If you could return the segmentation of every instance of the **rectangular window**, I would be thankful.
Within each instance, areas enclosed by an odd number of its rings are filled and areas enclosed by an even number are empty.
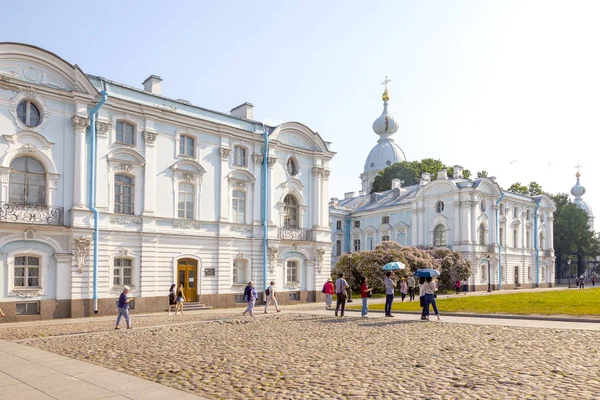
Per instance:
[[[342,230],[342,221],[337,221],[336,224],[336,229],[338,230]]]
[[[503,216],[505,213],[504,214],[505,208],[504,210],[504,205],[501,203],[499,206],[499,215]]]
[[[389,216],[383,216],[382,219],[381,223],[384,224],[389,224]]]
[[[118,286],[132,285],[132,259],[122,258],[115,258],[113,264],[113,285]]]
[[[374,238],[370,237],[368,239],[368,250],[373,250],[374,246]]]
[[[299,301],[300,299],[300,292],[296,292],[298,291],[294,292],[289,292],[289,300],[292,301]]]
[[[40,287],[40,260],[38,257],[26,256],[18,256],[14,258],[15,265],[14,272],[14,287]]]
[[[360,249],[360,239],[356,239],[353,241],[354,247],[354,251],[359,251]]]
[[[234,165],[243,166],[247,166],[246,149],[240,146],[234,146],[233,159],[233,163]]]
[[[133,145],[135,144],[134,137],[134,126],[128,123],[120,121],[121,122],[117,122],[116,129],[116,141],[120,143],[126,144]]]
[[[390,239],[391,238],[387,235],[383,235],[381,240],[383,241],[381,242],[389,241]]]
[[[232,194],[232,210],[233,208],[232,222],[237,223],[245,223],[245,206],[246,194],[244,191],[234,190]]]
[[[127,214],[134,215],[134,181],[133,177],[121,174],[115,175],[114,194],[114,212],[120,214]]]
[[[194,185],[187,183],[179,183],[178,188],[179,188],[178,199],[178,218],[193,219],[194,192]]]
[[[354,221],[354,228],[360,228],[360,221]]]
[[[287,261],[287,265],[286,269],[287,273],[287,282],[297,283],[299,282],[298,269],[298,262],[296,261]]]
[[[234,302],[237,303],[245,303],[244,296],[243,294],[236,294],[238,295],[234,295]]]
[[[531,247],[530,244],[530,232],[529,229],[526,233],[526,242],[525,246],[526,248],[530,248]]]
[[[337,240],[336,243],[336,255],[339,256],[342,254],[342,242],[341,240]]]
[[[192,157],[194,156],[194,150],[195,146],[194,145],[195,140],[191,137],[186,135],[180,135],[179,152],[180,155]]]
[[[39,302],[27,302],[25,303],[16,303],[16,315],[39,315]]]
[[[246,278],[246,261],[241,259],[237,259],[239,260],[234,260],[233,265],[233,283],[236,284],[243,284],[247,283]]]

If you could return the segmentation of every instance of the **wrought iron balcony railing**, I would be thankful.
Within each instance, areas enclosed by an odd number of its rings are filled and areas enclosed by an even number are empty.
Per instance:
[[[294,240],[313,241],[313,230],[311,229],[292,227],[278,227],[278,238],[285,240]]]
[[[64,224],[64,207],[40,206],[42,205],[33,206],[25,204],[0,203],[0,222],[9,222],[48,225],[56,225],[60,226]]]

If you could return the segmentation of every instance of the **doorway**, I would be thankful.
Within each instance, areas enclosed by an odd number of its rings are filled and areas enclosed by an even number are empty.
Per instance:
[[[518,287],[520,286],[519,277],[519,270],[518,266],[515,266],[514,273],[515,286]]]
[[[198,283],[197,280],[197,261],[192,259],[182,259],[178,261],[177,285],[183,285],[183,291],[187,302],[196,302],[198,293],[197,288]]]

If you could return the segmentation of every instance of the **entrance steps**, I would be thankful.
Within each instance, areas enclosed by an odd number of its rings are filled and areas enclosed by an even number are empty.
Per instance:
[[[212,306],[207,306],[206,304],[202,304],[198,302],[185,302],[184,305],[184,311],[190,311],[205,310],[209,310],[213,308]]]

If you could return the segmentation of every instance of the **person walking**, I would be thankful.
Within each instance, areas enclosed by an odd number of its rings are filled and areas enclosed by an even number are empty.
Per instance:
[[[169,300],[168,315],[172,315],[171,314],[172,307],[176,309],[177,304],[176,301],[176,285],[172,284],[169,290],[168,299]]]
[[[275,297],[275,281],[271,281],[269,287],[265,290],[266,299],[264,313],[266,314],[268,310],[268,307],[271,302],[273,302],[276,310],[276,312],[280,312],[282,310],[279,309],[277,300]]]
[[[117,307],[118,311],[118,314],[116,322],[115,330],[119,330],[120,328],[121,319],[124,318],[126,322],[127,329],[132,329],[129,313],[129,304],[133,299],[133,297],[128,297],[128,293],[130,292],[130,288],[128,286],[124,286],[123,290],[119,298]]]
[[[407,284],[408,282],[409,296],[409,301],[411,301],[415,299],[415,280],[413,276],[410,276],[408,279]]]
[[[579,276],[578,278],[577,276],[575,282],[576,286],[574,287],[579,288],[580,284]]]
[[[595,286],[595,275],[591,277],[591,280],[592,286]]]
[[[429,319],[429,305],[431,304],[438,321],[442,320],[441,319],[437,308],[436,301],[436,296],[435,292],[437,291],[437,286],[435,282],[433,282],[431,277],[426,277],[424,285],[422,285],[424,288],[425,312],[425,316],[428,321]]]
[[[177,292],[176,299],[175,312],[175,316],[177,316],[177,312],[181,310],[181,314],[183,317],[183,307],[184,303],[186,300],[184,293],[184,289],[183,284],[180,284],[178,289]]]
[[[455,290],[457,295],[459,295],[460,294],[461,284],[460,280],[457,279],[455,283]]]
[[[394,299],[394,290],[396,286],[396,282],[392,278],[392,271],[387,271],[385,275],[387,276],[384,279],[384,284],[386,292],[385,313],[385,317],[394,317],[391,313],[392,304]]]
[[[584,289],[584,277],[582,274],[579,279],[579,287],[580,289]]]
[[[248,304],[247,309],[243,312],[243,316],[249,315],[253,318],[253,311],[256,299],[257,299],[257,293],[255,288],[254,287],[254,283],[253,281],[249,281],[245,289],[244,294],[244,299],[247,303]]]
[[[401,279],[400,290],[401,296],[402,302],[403,302],[408,292],[408,286],[405,278],[403,278]]]
[[[463,294],[466,295],[468,290],[468,281],[466,278],[463,282]]]
[[[5,315],[1,308],[0,309],[0,316],[3,318],[5,318]]]
[[[322,291],[325,295],[325,299],[326,309],[332,308],[332,297],[335,292],[335,288],[331,278],[328,278],[323,287]]]
[[[361,279],[361,296],[362,304],[361,315],[362,317],[366,317],[368,313],[368,298],[372,290],[372,289],[368,287],[367,280],[366,276]]]
[[[336,299],[337,297],[336,303],[336,307],[335,314],[336,318],[338,316],[338,312],[341,305],[341,316],[343,317],[344,315],[346,299],[346,291],[349,287],[348,283],[344,278],[344,274],[340,273],[338,278],[335,283]]]

